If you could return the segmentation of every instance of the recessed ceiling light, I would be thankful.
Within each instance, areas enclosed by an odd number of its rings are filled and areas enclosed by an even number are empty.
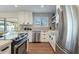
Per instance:
[[[45,5],[41,5],[41,8],[45,7],[43,6]]]
[[[19,5],[15,5],[13,6],[17,8],[18,6]]]

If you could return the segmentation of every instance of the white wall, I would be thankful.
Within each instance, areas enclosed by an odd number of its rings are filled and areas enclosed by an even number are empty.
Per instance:
[[[15,12],[0,12],[0,18],[6,18],[13,17],[17,17],[17,13]]]
[[[29,22],[31,25],[32,23],[32,12],[26,12],[23,11],[19,12],[0,12],[0,18],[17,18],[19,23],[20,24],[24,24],[22,23],[27,24]]]
[[[18,12],[18,16],[19,22],[21,24],[25,23],[24,24],[30,23],[28,24],[32,24],[32,12]]]

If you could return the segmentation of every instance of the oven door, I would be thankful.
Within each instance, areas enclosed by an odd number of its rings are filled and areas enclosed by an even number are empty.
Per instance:
[[[27,40],[23,42],[18,45],[15,45],[14,52],[14,54],[25,54],[27,51]]]

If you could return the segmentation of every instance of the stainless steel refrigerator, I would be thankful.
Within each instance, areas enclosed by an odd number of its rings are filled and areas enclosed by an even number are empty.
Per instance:
[[[74,6],[70,5],[66,5],[64,6],[60,6],[57,10],[57,12],[59,17],[57,25],[58,25],[58,38],[56,42],[56,53],[61,54],[65,54],[63,53],[70,54],[74,54],[79,53],[78,49],[79,51],[79,17],[78,19],[79,15],[78,17],[78,11],[77,7],[73,5]]]

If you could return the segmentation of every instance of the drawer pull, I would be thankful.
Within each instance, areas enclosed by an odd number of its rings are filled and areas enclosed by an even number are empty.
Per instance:
[[[50,39],[53,40],[53,38]]]
[[[10,46],[6,47],[0,51],[4,51],[9,48],[9,47]]]

